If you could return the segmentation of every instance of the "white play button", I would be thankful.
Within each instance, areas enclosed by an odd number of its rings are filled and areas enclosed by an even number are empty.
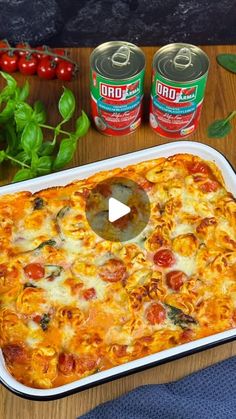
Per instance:
[[[124,204],[118,200],[114,198],[109,198],[109,203],[108,207],[109,213],[108,218],[110,222],[114,222],[121,218],[122,217],[130,213],[131,210],[130,207]]]

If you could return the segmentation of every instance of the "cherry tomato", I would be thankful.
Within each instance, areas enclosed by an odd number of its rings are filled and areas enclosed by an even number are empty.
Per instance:
[[[37,315],[33,317],[33,321],[39,324],[40,324],[42,318],[41,315]]]
[[[208,165],[202,162],[196,162],[189,165],[189,172],[193,174],[197,173],[208,174],[210,173],[210,169]]]
[[[183,343],[188,342],[192,340],[193,340],[193,330],[191,329],[185,329],[180,336],[181,342]]]
[[[207,182],[206,182],[201,185],[200,184],[200,189],[203,193],[214,192],[218,189],[219,185],[218,182],[214,181],[209,181]]]
[[[126,277],[126,268],[122,261],[121,261],[117,259],[110,259],[102,265],[99,270],[99,275],[104,281],[111,282],[117,282],[125,279]]]
[[[37,263],[30,263],[24,267],[24,271],[27,277],[35,280],[43,278],[45,274],[45,270],[43,266],[41,264]]]
[[[84,296],[85,300],[89,300],[95,298],[96,296],[96,290],[93,288],[88,288],[90,289],[86,289],[83,293],[83,298]]]
[[[37,66],[38,62],[37,58],[31,55],[20,56],[22,57],[19,59],[18,66],[20,72],[25,75],[31,75],[35,74],[37,70]]]
[[[35,57],[39,60],[44,59],[42,58],[47,58],[50,56],[46,54],[43,54],[44,50],[45,51],[47,52],[51,50],[46,46],[44,44],[43,46],[39,46],[34,48],[35,50],[39,51],[38,53],[34,53]]]
[[[6,52],[8,53],[4,53],[1,57],[0,64],[1,69],[6,72],[8,73],[12,73],[17,71],[18,67],[18,58],[17,54],[10,52]]]
[[[88,355],[84,355],[77,359],[76,364],[76,372],[81,373],[79,374],[83,374],[86,372],[93,370],[96,366],[96,361]]]
[[[181,271],[175,270],[177,271],[172,271],[167,273],[166,276],[166,282],[169,288],[170,288],[176,291],[180,291],[179,290],[183,284],[187,279],[187,277],[185,273]]]
[[[66,375],[68,375],[72,373],[75,367],[75,359],[73,355],[74,354],[66,353],[62,353],[59,355],[58,362],[58,367],[59,371]]]
[[[159,303],[152,303],[148,308],[146,312],[146,317],[150,324],[151,323],[153,325],[162,323],[166,318],[166,312],[163,306]]]
[[[161,249],[154,254],[153,260],[155,264],[161,267],[166,268],[170,267],[174,264],[176,260],[174,255],[172,251],[168,249]]]
[[[73,64],[69,62],[62,60],[58,63],[58,66],[56,72],[57,78],[64,81],[71,81],[73,77],[74,73],[74,69],[75,69]]]
[[[62,58],[59,58],[65,56],[66,54],[65,55],[65,50],[60,48],[55,48],[51,51],[55,54],[59,56],[57,57],[53,57],[54,61],[58,62],[62,61]]]
[[[10,344],[10,343],[3,347],[3,353],[8,362],[11,364],[15,362],[19,363],[23,363],[27,360],[27,356],[24,347],[19,344]]]
[[[8,51],[4,50],[6,51],[2,50],[2,48],[9,48],[9,45],[7,41],[5,40],[0,40],[0,56],[4,54],[4,53]]]
[[[50,80],[55,78],[56,74],[56,64],[54,61],[47,57],[46,57],[41,60],[40,61],[38,65],[37,72],[38,76],[43,79]]]
[[[16,45],[16,49],[17,48],[21,49],[21,51],[16,51],[16,53],[19,57],[23,57],[26,56],[29,52],[26,50],[30,48],[30,45],[27,43],[21,42],[23,43],[19,43]],[[25,50],[27,51],[24,51]]]

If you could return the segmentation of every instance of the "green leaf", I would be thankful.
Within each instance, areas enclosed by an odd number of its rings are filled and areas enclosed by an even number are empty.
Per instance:
[[[63,93],[59,101],[59,111],[61,115],[63,118],[64,122],[68,121],[72,116],[74,112],[75,108],[75,99],[74,95],[71,90],[65,88]]]
[[[0,123],[4,123],[10,119],[13,116],[14,112],[15,104],[14,100],[10,99],[7,103],[4,109],[3,110],[0,114]]]
[[[217,120],[212,123],[208,128],[208,137],[211,138],[222,138],[229,134],[231,130],[231,125],[230,121],[227,121],[224,119],[220,120]]]
[[[2,76],[7,82],[7,84],[12,90],[13,92],[16,89],[17,85],[17,83],[15,79],[9,74],[1,71],[0,73]]]
[[[18,153],[15,157],[16,160],[18,160],[23,163],[28,163],[30,162],[30,158],[26,152],[24,151],[22,151]],[[13,164],[15,163],[13,162],[12,162]]]
[[[71,161],[76,150],[77,141],[71,138],[67,138],[62,140],[60,144],[59,151],[53,164],[53,170],[58,170],[62,168]]]
[[[21,143],[22,147],[26,153],[31,157],[34,152],[38,152],[41,147],[43,139],[43,135],[41,129],[35,122],[31,121],[25,127],[22,133],[21,139]]]
[[[26,168],[18,170],[13,178],[12,182],[17,182],[27,180],[32,178],[36,176],[35,172],[30,169],[24,169]]]
[[[31,168],[33,169],[37,169],[38,162],[39,158],[37,154],[37,152],[32,152],[31,161]]]
[[[31,119],[33,111],[31,107],[31,106],[26,103],[22,102],[20,102],[16,104],[14,115],[17,128],[17,131],[21,132]]]
[[[0,153],[0,163],[2,163],[4,161],[5,157],[6,154],[4,150],[1,150]]]
[[[43,102],[41,101],[36,101],[34,104],[34,108],[33,119],[40,124],[44,124],[45,123],[47,118],[46,114],[46,110]]]
[[[219,64],[220,65],[227,70],[232,72],[235,73],[236,73],[236,54],[219,54],[217,57],[217,61]]]
[[[6,151],[6,153],[14,156],[14,155],[17,151],[17,136],[16,136],[14,120],[10,121],[4,126],[4,134],[5,140],[6,140],[8,145]]]
[[[36,169],[38,174],[40,175],[44,175],[50,173],[51,171],[53,159],[51,156],[43,156],[39,158],[38,161]]]
[[[84,111],[82,109],[82,114],[78,119],[77,117],[76,124],[76,131],[75,133],[77,138],[84,136],[87,132],[90,126],[90,122],[89,119]]]
[[[42,156],[48,156],[52,154],[54,150],[55,146],[55,142],[54,144],[52,141],[47,141],[43,143],[39,151],[39,155]]]
[[[20,88],[18,99],[21,101],[25,101],[28,98],[29,94],[29,83],[27,80],[22,88]]]

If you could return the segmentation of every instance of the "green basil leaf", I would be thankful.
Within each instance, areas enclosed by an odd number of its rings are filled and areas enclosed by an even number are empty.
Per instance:
[[[28,98],[29,94],[29,83],[27,80],[24,85],[20,90],[18,98],[20,101],[24,101]]]
[[[21,144],[24,151],[30,156],[32,156],[32,153],[37,152],[38,152],[41,147],[43,139],[42,129],[34,122],[32,121],[26,125],[22,133],[21,140]]]
[[[4,126],[4,135],[8,145],[6,151],[6,153],[14,156],[14,155],[16,152],[17,148],[17,144],[18,142],[15,130],[14,120],[10,121]]]
[[[231,72],[236,73],[236,54],[219,54],[217,57],[217,61],[222,67]]]
[[[76,124],[76,131],[75,133],[77,138],[84,136],[87,132],[90,126],[90,122],[89,119],[84,111],[82,109],[82,114],[78,119],[77,117]]]
[[[52,141],[47,141],[43,143],[39,151],[39,155],[42,156],[48,156],[52,154],[54,150],[55,146],[55,142],[54,144]]]
[[[14,100],[10,99],[7,103],[4,109],[3,110],[0,114],[0,123],[4,123],[10,119],[13,116],[14,112],[15,104]]]
[[[4,161],[6,154],[4,150],[1,150],[0,153],[0,163],[2,163]]]
[[[38,159],[37,167],[36,169],[38,174],[40,175],[44,175],[50,173],[51,171],[53,159],[53,157],[49,156],[43,156]]]
[[[15,90],[17,86],[17,82],[16,81],[10,74],[0,71],[0,73],[2,76],[7,82],[7,84],[12,90],[13,91]]]
[[[53,164],[53,170],[58,170],[62,168],[71,161],[76,150],[76,147],[77,143],[74,139],[70,138],[66,138],[61,141],[58,153],[55,160]]]
[[[38,164],[39,156],[38,158],[37,152],[32,152],[31,161],[31,167],[32,169],[36,169]]]
[[[31,106],[26,103],[22,102],[20,102],[16,104],[14,115],[17,128],[17,131],[21,132],[31,119],[31,118],[33,111],[31,107]]]
[[[36,101],[34,104],[34,108],[33,119],[40,124],[44,124],[45,123],[47,118],[46,114],[46,110],[43,102],[41,101]]]
[[[222,138],[229,134],[231,130],[232,127],[230,121],[227,121],[224,119],[220,120],[217,120],[212,123],[208,128],[208,137],[211,138]]]
[[[64,122],[69,120],[72,116],[74,112],[75,108],[75,99],[74,95],[71,90],[65,88],[63,93],[59,101],[59,111],[64,120]]]
[[[36,176],[36,173],[30,169],[27,169],[26,168],[18,170],[13,178],[12,182],[17,182],[26,180],[31,179]]]
[[[23,163],[28,163],[30,162],[30,158],[26,152],[24,151],[19,152],[16,156],[13,156],[18,160]],[[12,162],[13,164],[15,163],[13,162]]]

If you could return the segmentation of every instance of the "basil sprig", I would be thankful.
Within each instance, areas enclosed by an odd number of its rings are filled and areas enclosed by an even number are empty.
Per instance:
[[[7,84],[0,93],[0,139],[5,142],[6,147],[0,151],[0,164],[5,160],[10,160],[14,165],[21,166],[13,178],[13,182],[25,180],[52,172],[61,169],[72,160],[77,148],[77,143],[78,139],[86,134],[90,126],[90,122],[84,110],[75,122],[75,130],[72,132],[65,131],[63,126],[74,116],[76,104],[74,95],[71,90],[65,88],[59,100],[58,109],[61,116],[61,121],[54,127],[47,124],[47,116],[44,104],[40,101],[36,101],[32,106],[26,102],[29,95],[29,84],[27,81],[23,87],[18,86],[16,80],[10,75],[0,71]],[[52,139],[44,142],[44,133],[47,131],[52,132]],[[59,146],[56,144],[59,136],[61,140]]]

